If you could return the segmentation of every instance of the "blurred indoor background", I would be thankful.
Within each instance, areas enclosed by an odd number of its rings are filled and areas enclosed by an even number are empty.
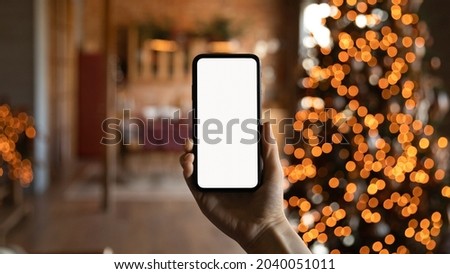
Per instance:
[[[0,246],[16,252],[45,253],[243,253],[242,249],[207,221],[198,209],[183,180],[178,158],[183,151],[182,140],[188,136],[188,126],[176,127],[186,119],[191,106],[191,61],[196,54],[206,52],[252,52],[260,57],[262,64],[263,108],[270,109],[272,119],[294,118],[299,108],[303,87],[299,80],[307,69],[301,65],[304,58],[302,16],[306,7],[319,1],[305,0],[172,0],[168,1],[146,0],[0,0],[0,130],[3,154],[0,164]],[[435,75],[443,80],[442,86],[450,87],[449,17],[450,1],[428,0],[423,2],[418,14],[428,25],[431,35],[427,40],[427,53],[434,62]],[[450,135],[450,120],[447,113],[434,128],[445,136]],[[120,132],[123,142],[102,146],[101,139]],[[283,134],[279,131],[280,151],[286,161],[292,161],[289,150],[283,142]],[[105,119],[119,119],[121,126],[106,126]],[[181,116],[170,126],[165,119],[173,118],[175,111]],[[436,213],[432,219],[447,229],[448,219],[438,222]],[[444,247],[448,230],[440,232]],[[349,6],[365,1],[347,1]],[[448,244],[438,252],[450,251]],[[329,1],[337,6],[346,1]],[[302,204],[287,198],[287,203]]]

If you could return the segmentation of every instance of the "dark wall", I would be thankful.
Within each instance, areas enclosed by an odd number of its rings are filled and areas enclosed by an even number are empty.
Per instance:
[[[15,108],[20,108],[29,112],[33,110],[34,71],[33,66],[33,0],[1,0],[0,3],[0,103],[9,103]]]
[[[436,72],[444,81],[447,92],[450,97],[450,17],[449,13],[450,7],[450,1],[440,0],[425,0],[422,5],[419,14],[422,20],[426,22],[430,30],[433,40],[432,46],[427,48],[428,54],[441,58],[441,68]],[[446,135],[450,136],[450,111],[440,126],[441,131]]]

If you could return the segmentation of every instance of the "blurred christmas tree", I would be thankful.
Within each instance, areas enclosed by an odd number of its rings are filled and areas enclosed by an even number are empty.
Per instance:
[[[12,113],[9,106],[3,103],[0,108],[0,177],[7,175],[10,180],[18,182],[24,187],[26,187],[33,181],[33,174],[31,161],[27,159],[23,159],[22,155],[19,151],[27,150],[23,147],[25,136],[30,139],[34,138],[36,134],[33,118],[23,112],[20,113],[16,116]]]
[[[439,65],[439,60],[430,58],[425,54],[429,34],[425,23],[420,21],[417,14],[421,1],[409,0],[331,0],[327,3],[309,4],[304,10],[303,23],[304,32],[301,36],[304,76],[299,82],[302,92],[293,127],[297,137],[287,141],[283,151],[291,157],[290,164],[283,167],[289,183],[285,204],[290,219],[298,223],[299,233],[315,252],[348,253],[412,253],[443,252],[439,248],[448,225],[448,208],[450,199],[450,185],[446,176],[448,153],[448,139],[437,135],[435,126],[444,116],[448,107],[448,101],[441,89],[441,82],[429,73]]]

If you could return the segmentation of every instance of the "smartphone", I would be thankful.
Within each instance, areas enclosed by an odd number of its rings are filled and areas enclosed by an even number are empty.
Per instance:
[[[193,63],[192,97],[193,101],[193,151],[195,156],[193,178],[200,189],[207,190],[255,190],[260,184],[261,180],[260,113],[260,62],[257,56],[252,54],[200,54],[194,58]]]

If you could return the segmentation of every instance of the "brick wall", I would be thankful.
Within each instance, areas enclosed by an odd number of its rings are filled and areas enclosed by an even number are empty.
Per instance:
[[[135,24],[139,25],[150,21],[163,23],[167,21],[171,23],[171,29],[176,33],[198,32],[206,24],[218,17],[224,17],[231,20],[231,29],[241,29],[241,34],[237,37],[239,41],[239,51],[253,52],[256,44],[259,40],[268,41],[279,41],[280,47],[277,53],[267,55],[262,61],[263,65],[263,75],[267,75],[264,70],[275,73],[275,81],[266,85],[267,97],[270,102],[285,108],[292,100],[293,80],[291,79],[295,70],[298,39],[298,24],[299,0],[188,0],[130,0],[126,1],[118,0],[110,0],[110,9],[111,23],[113,30]],[[84,1],[83,18],[83,34],[82,49],[86,52],[102,51],[102,39],[103,19],[105,0],[90,0]]]
[[[126,25],[131,23],[148,21],[150,19],[159,20],[163,21],[167,19],[172,23],[174,29],[181,32],[186,31],[196,31],[202,23],[207,23],[212,21],[215,17],[220,16],[232,19],[232,27],[242,29],[242,35],[239,37],[243,48],[249,51],[253,47],[255,42],[260,39],[269,39],[277,36],[276,31],[281,22],[280,5],[278,0],[218,0],[213,1],[209,0],[198,0],[190,1],[180,0],[158,1],[134,0],[127,1],[113,0],[112,13],[114,22],[119,25]]]
[[[253,47],[255,42],[260,39],[268,39],[277,37],[277,31],[283,23],[283,15],[281,11],[282,1],[272,0],[247,0],[243,1],[237,0],[168,0],[164,1],[156,0],[130,0],[126,1],[118,0],[111,0],[111,15],[112,25],[117,26],[126,26],[132,24],[141,24],[152,20],[158,22],[170,21],[175,31],[184,32],[197,30],[201,24],[211,22],[215,17],[220,16],[233,19],[233,27],[242,29],[241,42],[243,48],[249,50]],[[101,49],[102,30],[103,26],[102,18],[103,14],[104,0],[90,0],[84,2],[83,29],[83,48],[86,50],[97,50]]]

